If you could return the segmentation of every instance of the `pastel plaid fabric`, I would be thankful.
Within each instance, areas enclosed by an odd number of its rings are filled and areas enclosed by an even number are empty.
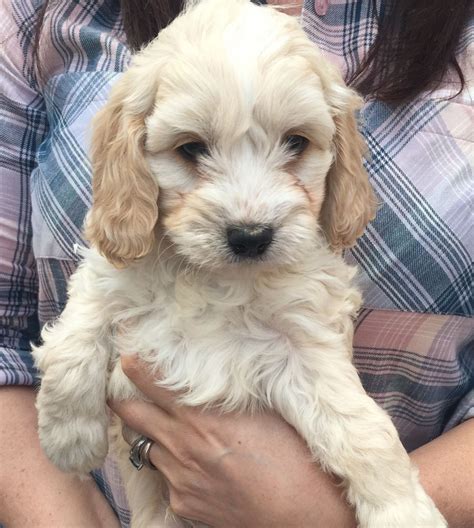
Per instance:
[[[358,264],[367,307],[357,322],[354,357],[365,387],[392,416],[407,449],[414,449],[474,414],[474,350],[472,270],[472,209],[473,113],[469,88],[453,98],[459,88],[450,74],[435,92],[426,94],[409,104],[393,107],[377,102],[367,102],[361,113],[361,127],[371,152],[366,166],[381,203],[377,217],[347,259]],[[78,263],[74,244],[82,244],[81,227],[91,200],[90,167],[88,156],[91,118],[106,101],[110,87],[131,58],[126,48],[118,0],[72,0],[49,4],[40,43],[40,75],[33,61],[34,28],[43,0],[14,0],[3,4],[0,21],[1,60],[0,65],[1,102],[0,107],[1,167],[0,236],[0,385],[32,385],[37,381],[28,343],[37,339],[40,326],[58,315],[66,302],[66,281]],[[307,1],[301,18],[308,35],[347,76],[353,71],[376,36],[376,17],[368,0],[331,0],[326,16],[315,15],[313,0]],[[130,518],[116,466],[111,459],[94,475],[126,527]],[[473,79],[472,56],[474,24],[470,16],[459,44],[458,56],[467,80]]]
[[[472,105],[472,84],[461,95],[454,97],[459,88],[456,76],[451,72],[439,88],[409,103],[394,108],[380,102],[368,102],[361,113],[361,126],[369,147],[370,155],[367,167],[381,204],[378,215],[349,258],[362,268],[361,280],[365,294],[365,302],[369,307],[425,312],[470,315],[473,309],[473,292],[472,287],[474,238],[472,234],[471,200],[473,189],[472,166],[473,162],[474,116]],[[371,1],[331,0],[327,15],[321,18],[314,13],[313,2],[306,2],[303,20],[309,36],[340,68],[347,79],[354,72],[377,35],[377,24]],[[467,79],[472,83],[473,76],[474,25],[472,14],[466,13],[466,29],[459,43],[458,58]]]

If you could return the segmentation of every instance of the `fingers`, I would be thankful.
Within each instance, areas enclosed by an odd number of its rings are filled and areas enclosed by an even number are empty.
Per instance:
[[[165,412],[154,405],[148,402],[133,400],[126,401],[112,401],[108,404],[114,412],[122,419],[125,425],[123,428],[123,437],[130,446],[138,436],[144,436],[150,439],[154,442],[150,450],[150,460],[165,476],[168,480],[173,478],[174,473],[172,469],[176,466],[176,456],[174,452],[176,449],[176,425],[173,419]]]
[[[149,453],[149,459],[156,469],[164,475],[168,486],[176,479],[176,475],[179,475],[179,465],[176,459],[172,453],[162,445],[158,443],[153,443]]]
[[[157,380],[159,380],[159,374],[153,374],[148,364],[134,355],[123,355],[121,359],[122,370],[126,375],[140,390],[144,394],[155,404],[171,414],[175,414],[178,408],[177,399],[177,393],[157,385]]]
[[[169,486],[178,489],[183,487],[182,483],[189,481],[190,464],[186,461],[186,457],[179,441],[178,426],[174,419],[164,411],[149,402],[131,400],[127,401],[110,401],[110,407],[125,423],[123,430],[124,439],[131,445],[136,438],[143,435],[153,441],[149,454],[149,459],[153,464],[165,477]]]
[[[119,401],[113,400],[108,403],[111,408],[126,424],[128,428],[147,437],[154,441],[164,445],[169,444],[175,433],[176,425],[172,417],[155,405],[146,401],[133,400]]]

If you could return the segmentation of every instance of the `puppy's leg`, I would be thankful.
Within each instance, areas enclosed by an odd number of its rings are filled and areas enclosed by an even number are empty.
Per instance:
[[[285,394],[281,391],[278,409],[287,421],[294,426],[306,441],[312,452],[323,468],[342,478],[347,488],[347,498],[355,508],[360,528],[441,528],[447,526],[445,521],[419,483],[416,469],[411,465],[410,460],[400,441],[396,430],[388,415],[364,392],[354,366],[348,360],[337,363],[329,362],[327,372],[318,372],[315,382],[302,381],[298,391],[288,390],[288,381]],[[293,376],[289,386],[294,387],[297,382]],[[302,394],[309,395],[302,399]]]
[[[94,284],[97,275],[85,262],[72,278],[70,285],[70,299],[60,318],[53,326],[45,328],[42,333],[43,345],[34,349],[33,354],[37,365],[42,373],[42,384],[37,399],[39,436],[42,447],[53,463],[64,471],[85,474],[102,465],[108,449],[107,434],[108,421],[106,411],[105,397],[109,351],[106,345],[107,337],[107,316],[106,307]]]
[[[131,513],[131,528],[185,528],[186,525],[169,511],[169,505],[167,487],[164,477],[159,471],[154,471],[144,466],[139,472],[132,464],[129,459],[130,446],[124,440],[122,434],[122,424],[116,416],[110,429],[111,448],[116,456],[124,483]],[[142,397],[135,387],[124,374],[121,368],[120,362],[116,362],[111,375],[108,388],[108,398],[125,400]]]
[[[121,427],[118,423],[112,427],[118,431],[112,433],[111,446],[113,451],[116,456],[124,483],[131,514],[131,528],[168,528],[166,516],[166,506],[164,502],[164,494],[166,485],[161,474],[157,472],[145,467],[138,471],[133,467],[129,460],[129,455],[130,447],[123,439],[119,431]]]

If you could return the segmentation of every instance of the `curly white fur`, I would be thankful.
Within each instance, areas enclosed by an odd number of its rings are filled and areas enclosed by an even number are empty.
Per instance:
[[[126,399],[140,396],[121,370],[118,350],[136,352],[164,376],[160,384],[182,392],[181,400],[184,405],[218,405],[224,410],[274,408],[300,433],[319,465],[343,479],[361,528],[439,528],[447,525],[422,487],[390,419],[364,391],[351,360],[353,321],[361,302],[359,291],[351,284],[355,271],[344,263],[337,250],[354,242],[373,213],[373,197],[361,164],[361,143],[352,113],[359,100],[312,45],[293,19],[270,9],[257,7],[244,0],[203,0],[192,7],[134,59],[134,63],[114,89],[109,103],[97,119],[94,143],[94,203],[86,228],[94,247],[84,252],[84,261],[71,279],[68,304],[57,322],[43,331],[44,344],[33,352],[44,377],[38,399],[40,441],[50,459],[63,470],[83,474],[101,465],[108,450],[106,398]],[[167,516],[161,475],[145,470],[138,474],[127,461],[128,446],[116,439],[115,448],[121,464],[136,528],[181,526],[185,522]],[[226,226],[241,223],[272,225],[275,239],[258,262],[235,258],[226,243]],[[210,154],[192,163],[182,159],[175,149],[184,143],[198,140],[209,146]],[[310,141],[304,152],[293,156],[285,145],[287,135],[302,134]]]

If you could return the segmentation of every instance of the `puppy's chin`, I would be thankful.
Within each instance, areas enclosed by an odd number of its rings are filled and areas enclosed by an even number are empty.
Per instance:
[[[186,256],[182,255],[176,262],[178,267],[179,273],[201,273],[213,275],[217,277],[236,278],[246,277],[251,278],[262,273],[267,273],[291,267],[294,263],[283,261],[270,257],[263,256],[254,258],[249,258],[233,256],[226,259],[225,258],[207,259],[203,262],[198,261],[195,257],[189,260]]]

